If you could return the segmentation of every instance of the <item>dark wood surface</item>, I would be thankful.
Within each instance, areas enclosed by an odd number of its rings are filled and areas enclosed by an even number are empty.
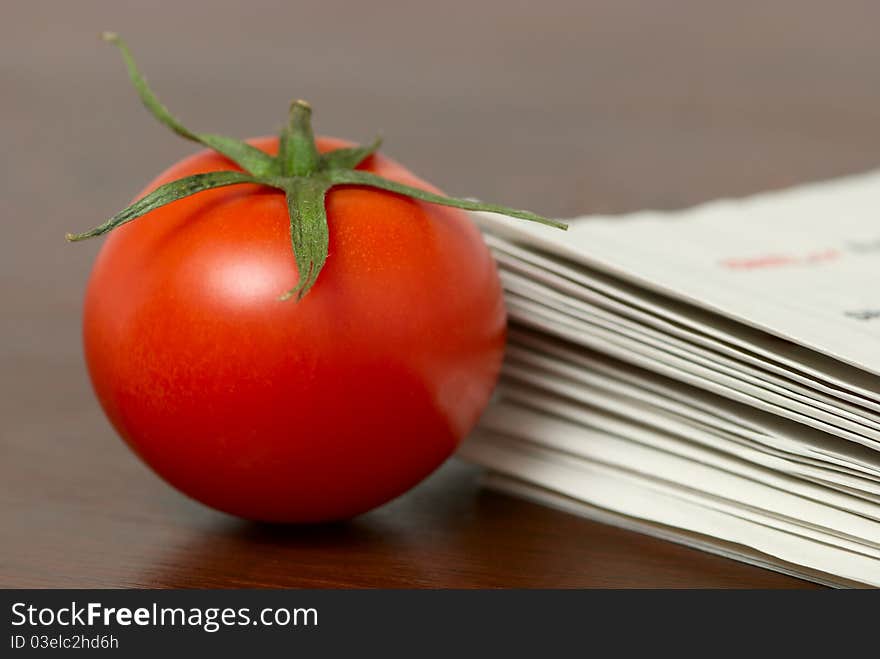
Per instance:
[[[0,134],[3,138],[0,358],[0,585],[50,587],[425,586],[804,587],[804,582],[590,522],[479,489],[477,470],[453,461],[416,490],[381,509],[346,524],[313,528],[280,528],[244,523],[204,509],[167,488],[132,456],[109,428],[90,391],[81,354],[79,324],[81,293],[98,244],[65,245],[64,231],[88,227],[118,209],[155,173],[192,149],[155,125],[136,102],[115,53],[96,39],[98,31],[114,28],[127,36],[159,93],[191,126],[243,136],[276,131],[291,97],[311,99],[319,131],[360,140],[383,130],[387,151],[450,192],[474,195],[557,215],[681,206],[718,196],[735,195],[871,168],[880,163],[880,86],[878,79],[880,6],[872,2],[559,2],[315,2],[150,2],[29,2],[4,3],[0,25]]]

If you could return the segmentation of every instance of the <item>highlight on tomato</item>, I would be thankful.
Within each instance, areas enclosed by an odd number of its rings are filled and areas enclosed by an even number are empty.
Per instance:
[[[486,210],[563,228],[562,224],[525,211],[449,197],[379,152],[379,140],[365,146],[312,135],[310,105],[295,100],[280,136],[245,141],[187,130],[159,101],[140,74],[124,41],[109,32],[104,38],[119,47],[139,97],[155,118],[179,135],[208,148],[173,165],[151,182],[130,206],[93,230],[67,236],[72,242],[109,233],[94,264],[85,295],[83,329],[86,361],[96,395],[114,428],[140,458],[173,487],[210,507],[245,518],[276,522],[316,522],[348,518],[385,503],[418,483],[449,457],[477,421],[495,385],[504,353],[506,318],[501,286],[493,259],[465,210]]]

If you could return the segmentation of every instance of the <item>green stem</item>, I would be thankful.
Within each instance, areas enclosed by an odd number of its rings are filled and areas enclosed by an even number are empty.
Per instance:
[[[122,55],[131,81],[143,104],[156,119],[182,137],[199,143],[227,157],[246,171],[256,176],[270,175],[277,173],[275,160],[267,154],[251,145],[236,139],[220,135],[194,133],[181,124],[159,100],[140,72],[125,41],[114,32],[106,32],[102,34],[103,40],[116,46]]]
[[[357,185],[371,187],[392,192],[431,203],[458,208],[464,210],[489,212],[538,223],[566,231],[568,227],[564,222],[549,219],[531,212],[474,200],[456,198],[434,193],[386,179],[366,171],[344,170],[330,171],[328,175],[334,185]]]
[[[288,124],[282,134],[280,154],[282,173],[286,176],[308,176],[318,168],[320,160],[311,124],[311,107],[305,100],[295,100],[290,107]]]
[[[76,234],[68,233],[65,238],[72,243],[99,236],[172,202],[211,189],[246,183],[257,183],[266,185],[267,183],[243,172],[231,171],[216,171],[197,174],[167,183],[141,198],[102,224],[88,231]]]
[[[329,233],[324,200],[328,191],[336,185],[364,186],[403,195],[426,202],[466,209],[498,213],[566,230],[568,225],[527,211],[465,199],[452,198],[398,183],[355,168],[379,148],[381,140],[377,139],[369,145],[342,148],[319,155],[311,123],[311,106],[300,99],[291,104],[288,121],[281,133],[278,156],[274,157],[244,142],[219,135],[195,133],[184,127],[156,97],[137,68],[127,45],[114,33],[105,33],[103,38],[119,47],[126,64],[130,78],[142,101],[155,118],[184,138],[198,142],[227,157],[245,171],[222,171],[199,173],[161,186],[97,227],[83,233],[66,235],[68,240],[77,241],[101,235],[167,204],[205,190],[246,183],[254,183],[285,191],[290,221],[290,237],[299,274],[298,285],[281,297],[301,299],[314,285],[328,257]]]

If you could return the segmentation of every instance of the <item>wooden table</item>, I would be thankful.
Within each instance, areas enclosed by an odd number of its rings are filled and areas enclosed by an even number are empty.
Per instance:
[[[95,38],[101,29],[116,29],[127,37],[166,102],[194,127],[243,136],[276,131],[291,96],[311,99],[319,131],[362,140],[382,129],[387,151],[454,194],[474,195],[556,215],[669,207],[863,170],[880,162],[880,86],[877,82],[879,5],[868,2],[560,2],[445,2],[428,7],[410,3],[296,2],[282,10],[264,2],[222,2],[202,3],[45,3],[32,0],[5,8],[0,30],[0,122],[3,138],[0,352],[0,585],[41,587],[440,586],[640,586],[799,587],[803,582],[590,522],[479,489],[476,470],[453,461],[416,490],[381,509],[343,525],[283,529],[242,522],[211,512],[173,492],[137,461],[114,435],[93,398],[84,369],[79,332],[81,293],[98,244],[65,245],[64,232],[89,226],[118,209],[158,170],[192,149],[153,123],[137,104],[115,53]]]

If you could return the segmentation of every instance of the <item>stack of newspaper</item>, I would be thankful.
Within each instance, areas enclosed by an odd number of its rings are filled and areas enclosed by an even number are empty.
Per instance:
[[[568,233],[487,214],[476,216],[501,270],[510,319],[508,353],[497,395],[474,435],[462,446],[461,456],[487,467],[491,486],[584,515],[832,585],[880,585],[880,172],[737,200],[718,201],[687,210],[575,219]]]

